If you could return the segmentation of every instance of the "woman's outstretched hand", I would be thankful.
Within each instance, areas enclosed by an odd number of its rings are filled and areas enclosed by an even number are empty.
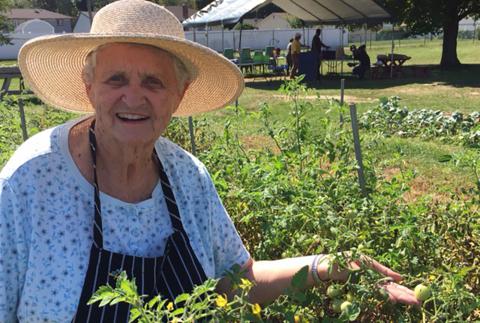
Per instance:
[[[328,256],[321,260],[318,267],[319,277],[323,280],[346,281],[352,271],[358,270],[363,266],[376,271],[389,278],[390,280],[380,285],[380,288],[384,289],[388,294],[390,300],[394,303],[400,303],[410,305],[420,306],[421,302],[415,296],[414,292],[408,288],[399,284],[404,278],[398,273],[367,256],[362,255],[356,260],[349,262],[348,269],[342,268],[335,263],[331,266],[330,261],[331,257]],[[329,267],[332,266],[331,272],[329,272]]]

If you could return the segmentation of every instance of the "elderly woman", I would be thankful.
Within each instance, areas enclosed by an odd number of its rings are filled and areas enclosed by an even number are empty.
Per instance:
[[[77,111],[93,111],[93,115],[84,117],[45,131],[31,138],[18,149],[0,174],[0,317],[2,322],[126,322],[130,308],[122,304],[110,307],[86,306],[87,301],[99,286],[112,282],[111,272],[124,269],[130,277],[134,276],[141,294],[160,294],[172,298],[211,277],[221,277],[234,264],[240,264],[256,284],[250,295],[253,302],[264,302],[274,299],[288,286],[293,274],[306,265],[311,266],[308,284],[312,286],[321,279],[345,280],[347,272],[337,269],[328,274],[328,262],[317,256],[271,261],[254,261],[243,245],[218,196],[206,169],[197,159],[161,136],[173,115],[188,115],[219,108],[235,100],[243,89],[242,74],[230,62],[209,49],[184,39],[182,27],[176,18],[162,7],[142,0],[120,0],[105,7],[96,14],[91,33],[42,37],[28,43],[20,50],[19,63],[24,77],[33,91],[47,103],[62,109]],[[417,303],[410,290],[393,283],[384,287],[393,300],[409,304]],[[401,279],[400,275],[373,261],[371,267],[397,280]],[[222,278],[218,288],[228,293],[228,281]]]

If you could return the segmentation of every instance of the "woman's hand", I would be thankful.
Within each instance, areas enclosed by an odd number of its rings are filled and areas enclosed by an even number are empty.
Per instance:
[[[351,271],[359,270],[363,266],[374,270],[390,278],[392,280],[380,285],[380,287],[388,293],[390,301],[394,303],[400,303],[408,305],[413,305],[420,306],[421,302],[416,299],[413,291],[406,287],[399,284],[403,278],[400,274],[381,264],[375,260],[367,256],[362,255],[359,259],[349,262],[348,269],[342,268],[336,263],[331,264],[331,256],[324,257],[320,262],[318,266],[318,272],[320,279],[324,280],[345,281],[347,280]],[[332,266],[331,272],[329,274],[329,267]]]

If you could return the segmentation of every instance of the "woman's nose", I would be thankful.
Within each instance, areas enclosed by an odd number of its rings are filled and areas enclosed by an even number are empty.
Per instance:
[[[147,101],[140,87],[133,85],[128,85],[130,86],[126,87],[121,99],[128,107],[132,108],[136,108],[145,105]]]

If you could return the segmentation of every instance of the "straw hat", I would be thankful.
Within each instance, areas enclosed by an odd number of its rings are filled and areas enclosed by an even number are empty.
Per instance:
[[[21,48],[18,59],[20,68],[25,81],[41,100],[60,109],[79,112],[92,112],[93,108],[88,100],[81,74],[87,54],[100,45],[117,42],[137,43],[155,46],[171,53],[183,62],[192,75],[192,81],[174,115],[179,116],[187,116],[220,108],[233,102],[241,93],[244,87],[243,76],[237,67],[228,60],[211,49],[185,39],[182,25],[175,16],[163,7],[147,1],[139,0],[119,0],[104,7],[95,15],[90,33],[81,33],[45,36],[30,40]]]

